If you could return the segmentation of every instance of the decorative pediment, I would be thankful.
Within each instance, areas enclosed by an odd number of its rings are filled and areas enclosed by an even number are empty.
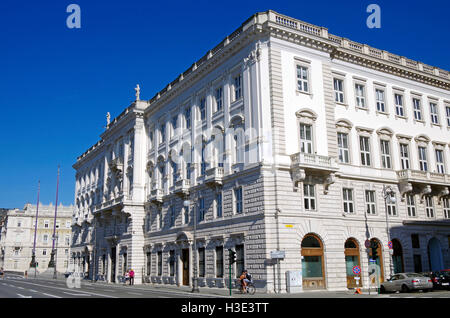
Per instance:
[[[345,119],[338,119],[336,122],[336,126],[337,132],[345,133],[349,133],[351,130],[353,126],[353,125],[349,120]]]
[[[309,124],[313,124],[316,120],[318,116],[317,115],[315,112],[310,109],[302,108],[304,109],[301,109],[295,113],[297,118],[303,123]]]
[[[386,139],[390,140],[394,134],[392,130],[390,128],[386,127],[381,127],[383,128],[379,128],[376,132],[379,136],[382,139]]]
[[[365,136],[369,136],[369,138],[372,133],[373,133],[374,129],[360,126],[356,126],[355,128],[357,131],[359,135]]]
[[[418,145],[418,146],[427,147],[428,143],[430,142],[430,138],[428,136],[424,135],[418,135],[420,136],[416,136],[414,139]]]
[[[398,139],[399,143],[404,143],[406,144],[410,142],[412,138],[412,136],[409,136],[400,134],[396,134],[396,138]]]

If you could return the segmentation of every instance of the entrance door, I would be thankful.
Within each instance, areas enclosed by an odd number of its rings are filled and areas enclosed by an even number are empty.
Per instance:
[[[376,262],[375,263],[379,266],[380,270],[380,274],[379,281],[380,283],[384,282],[384,274],[383,259],[381,245],[380,241],[374,238],[370,240],[372,241],[370,242],[375,242],[377,245],[378,246],[376,250],[377,252]],[[369,252],[369,258],[372,259],[372,250],[370,247]]]
[[[443,264],[443,260],[441,246],[439,242],[436,238],[433,238],[429,241],[428,246],[428,250],[429,266],[431,271],[438,271],[443,269],[444,268]]]
[[[324,265],[323,258],[323,246],[321,240],[316,236],[312,234],[307,234],[303,239],[301,244],[302,266],[303,289],[324,289],[325,287]]]
[[[183,275],[182,273],[183,281],[183,285],[188,286],[189,286],[189,249],[183,249],[182,252],[182,265]]]
[[[358,244],[356,240],[350,237],[345,243],[345,256],[346,266],[347,284],[347,288],[357,288],[355,277],[356,276],[353,272],[353,267],[358,265],[361,269],[360,263],[359,248]],[[362,281],[360,278],[358,287],[362,287]]]
[[[394,273],[402,273],[404,272],[403,259],[402,248],[401,244],[397,239],[393,239],[392,241],[393,245],[393,254],[392,256]]]
[[[116,281],[116,247],[112,247],[111,250],[111,282],[115,283]]]

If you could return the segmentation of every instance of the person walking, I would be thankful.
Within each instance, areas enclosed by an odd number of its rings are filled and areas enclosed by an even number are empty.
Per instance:
[[[130,285],[134,285],[134,279],[135,273],[133,269],[131,269],[129,273],[129,275]]]
[[[130,278],[129,271],[127,270],[124,275],[125,279],[124,284],[126,285]]]
[[[27,279],[28,279],[28,273],[26,270],[24,273],[24,278]]]

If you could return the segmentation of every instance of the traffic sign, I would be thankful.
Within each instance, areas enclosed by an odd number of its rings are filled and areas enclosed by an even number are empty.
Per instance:
[[[361,272],[361,270],[359,266],[354,266],[352,269],[352,270],[355,275],[359,275]]]
[[[389,249],[393,249],[393,245],[392,241],[389,241],[388,244]]]
[[[285,257],[285,251],[282,251],[279,250],[275,251],[271,251],[270,253],[271,259],[284,259]]]

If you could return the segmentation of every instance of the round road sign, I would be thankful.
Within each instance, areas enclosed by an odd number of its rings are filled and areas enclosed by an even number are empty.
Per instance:
[[[389,241],[388,244],[389,249],[392,249],[393,248],[393,244],[392,241]]]
[[[361,272],[361,270],[359,266],[354,266],[352,269],[352,270],[355,275],[359,275]]]

